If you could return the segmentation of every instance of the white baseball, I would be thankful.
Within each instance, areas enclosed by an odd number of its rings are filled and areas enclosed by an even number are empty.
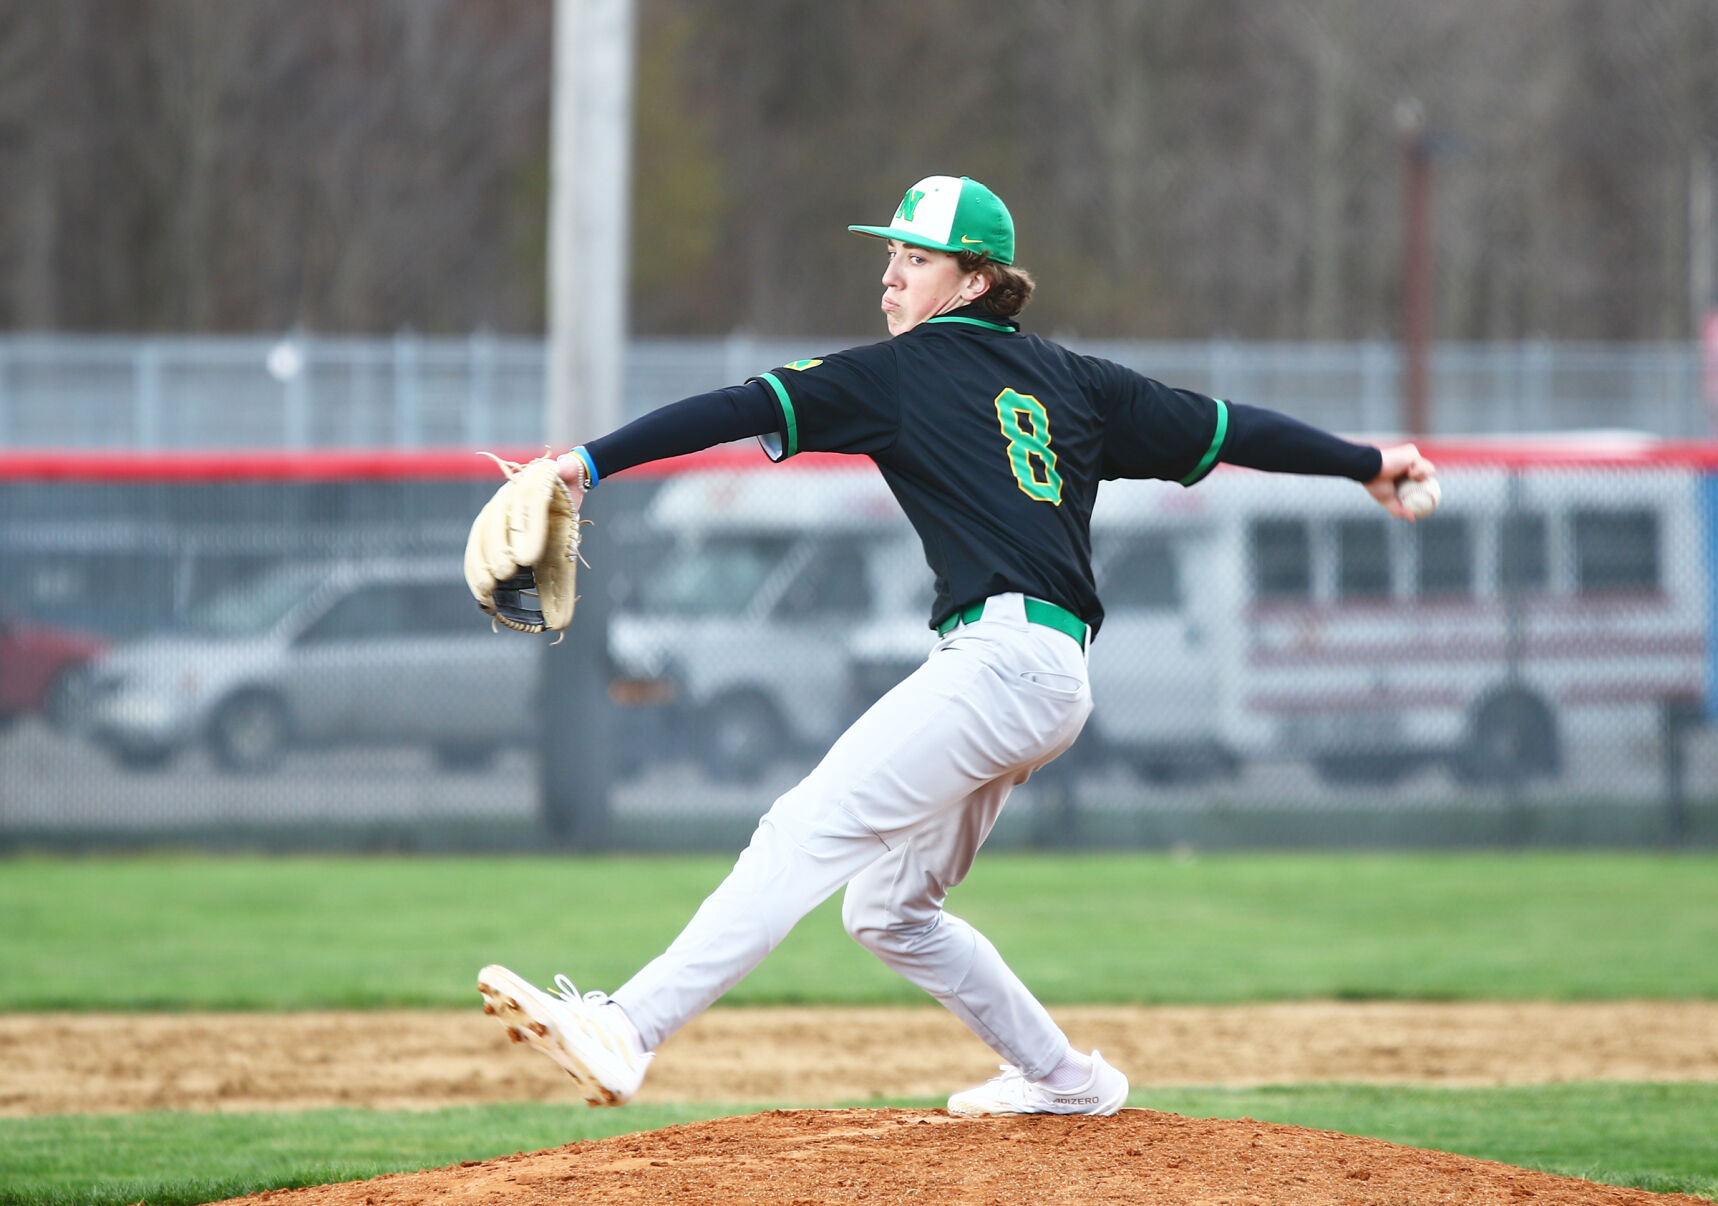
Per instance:
[[[1421,480],[1405,477],[1398,482],[1396,490],[1398,499],[1415,519],[1422,519],[1432,514],[1438,507],[1441,501],[1441,488],[1436,476]]]

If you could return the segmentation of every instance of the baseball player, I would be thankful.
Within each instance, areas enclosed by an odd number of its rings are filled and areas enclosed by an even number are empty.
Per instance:
[[[843,925],[860,944],[945,1005],[1005,1062],[1000,1076],[949,1098],[951,1114],[1112,1114],[1125,1103],[1129,1081],[1097,1052],[1080,1052],[982,934],[943,907],[948,891],[963,880],[1013,788],[1072,745],[1092,707],[1086,658],[1104,617],[1090,565],[1090,517],[1101,480],[1128,476],[1197,484],[1219,463],[1355,479],[1396,517],[1411,518],[1395,494],[1398,481],[1430,479],[1432,467],[1410,443],[1381,449],[1347,442],[1282,415],[1166,386],[1121,366],[1021,332],[1017,318],[1033,291],[1032,277],[1016,267],[1013,219],[1000,199],[977,180],[934,175],[911,186],[887,225],[848,228],[885,243],[882,308],[891,339],[764,372],[745,383],[678,401],[571,451],[559,463],[576,503],[608,476],[643,463],[754,435],[777,462],[809,449],[871,457],[920,536],[937,588],[931,624],[940,637],[925,663],[863,714],[804,779],[773,802],[732,871],[669,947],[611,995],[579,992],[564,975],[545,993],[499,965],[479,973],[486,1010],[570,1072],[591,1104],[623,1104],[637,1091],[657,1046],[745,977],[807,912],[844,886]]]

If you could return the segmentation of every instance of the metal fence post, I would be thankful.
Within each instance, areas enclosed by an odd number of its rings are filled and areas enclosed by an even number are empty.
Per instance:
[[[618,554],[613,531],[639,483],[622,480],[601,484],[602,497],[583,509],[596,517],[583,532],[580,554],[592,569],[586,573],[573,626],[562,645],[543,648],[542,706],[538,746],[542,817],[547,836],[559,847],[588,851],[609,848],[613,843],[611,803],[616,725],[608,688],[615,674],[607,638],[613,612],[611,596]]]
[[[1505,680],[1510,693],[1521,689],[1523,673],[1522,665],[1527,642],[1525,593],[1519,583],[1512,583],[1505,592]],[[1511,758],[1503,784],[1506,812],[1505,836],[1509,845],[1518,846],[1526,842],[1531,826],[1531,812],[1524,790],[1524,778],[1517,758]],[[1517,521],[1524,514],[1522,472],[1519,468],[1511,468],[1508,473],[1504,513],[1505,521]]]
[[[135,361],[136,395],[134,417],[134,436],[137,446],[144,449],[154,449],[160,447],[160,372],[161,350],[157,340],[147,339],[140,344]]]
[[[275,374],[282,384],[284,438],[288,448],[301,449],[311,446],[311,416],[312,400],[309,393],[308,346],[303,336],[295,333],[279,347],[291,349],[278,358],[274,367]]]
[[[495,392],[494,387],[496,349],[494,336],[485,328],[481,327],[471,333],[468,343],[469,360],[465,423],[467,441],[475,448],[489,445],[494,425]]]
[[[756,363],[757,355],[756,342],[749,332],[737,329],[730,332],[723,342],[723,381],[730,383],[743,381],[761,369]]]
[[[1236,356],[1231,341],[1221,338],[1213,338],[1207,342],[1207,350],[1212,396],[1226,400],[1233,400],[1237,398],[1235,376]]]
[[[395,443],[402,447],[418,447],[422,444],[421,387],[417,341],[410,329],[403,329],[394,336],[393,349]]]
[[[1394,361],[1390,345],[1378,340],[1369,340],[1360,345],[1362,400],[1362,422],[1365,432],[1382,433],[1392,430],[1394,402],[1390,386],[1394,376]]]
[[[1544,339],[1532,339],[1520,345],[1523,365],[1522,380],[1524,403],[1520,426],[1522,430],[1545,430],[1551,409],[1553,355],[1551,346]]]
[[[1672,846],[1684,846],[1688,839],[1688,817],[1686,771],[1686,734],[1701,722],[1701,709],[1697,701],[1683,698],[1674,698],[1660,701],[1660,727],[1665,797],[1665,841]]]

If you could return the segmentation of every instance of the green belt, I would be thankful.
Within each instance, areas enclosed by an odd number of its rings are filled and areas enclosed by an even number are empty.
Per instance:
[[[1057,605],[1030,597],[1023,599],[1025,617],[1028,622],[1048,627],[1066,634],[1085,646],[1088,636],[1088,626],[1075,614]],[[937,628],[938,636],[946,636],[957,624],[974,622],[982,616],[986,604],[981,601],[958,611],[945,618]]]

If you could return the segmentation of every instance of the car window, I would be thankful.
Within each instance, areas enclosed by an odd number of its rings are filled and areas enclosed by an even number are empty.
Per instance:
[[[305,629],[299,639],[301,643],[319,643],[332,641],[370,639],[398,633],[409,612],[409,587],[396,584],[361,586],[335,601],[325,613]]]
[[[638,594],[639,609],[648,614],[672,616],[736,616],[742,613],[787,552],[788,542],[785,538],[723,538],[679,546],[663,558],[640,583]]]
[[[325,579],[325,573],[306,567],[288,567],[271,571],[231,588],[223,590],[192,606],[186,613],[185,625],[190,631],[213,636],[260,636],[270,631],[295,608],[305,601]]]
[[[441,636],[487,633],[489,624],[467,588],[460,583],[419,583],[406,588],[406,608],[401,633]]]
[[[801,620],[822,617],[841,617],[863,615],[872,608],[872,594],[865,570],[864,550],[859,542],[851,540],[829,540],[819,542],[802,568],[777,602],[775,612],[778,618]]]

